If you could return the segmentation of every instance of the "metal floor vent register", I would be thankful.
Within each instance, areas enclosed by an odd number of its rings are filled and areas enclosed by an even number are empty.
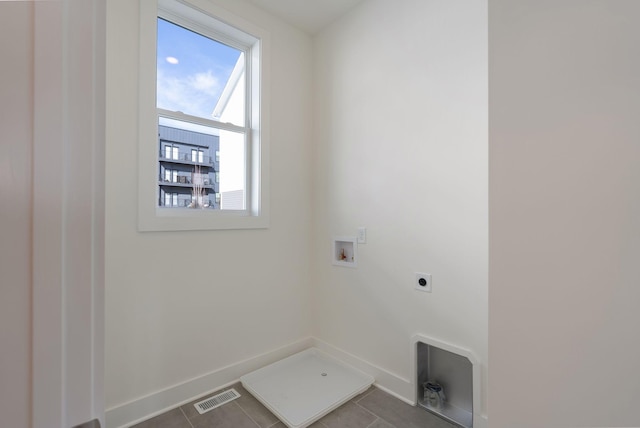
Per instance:
[[[223,405],[235,399],[240,397],[240,394],[233,388],[199,402],[194,404],[194,406],[200,414],[203,414],[214,409]]]

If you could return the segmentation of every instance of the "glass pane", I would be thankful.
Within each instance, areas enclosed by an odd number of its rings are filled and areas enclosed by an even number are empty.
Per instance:
[[[243,52],[158,17],[157,52],[157,107],[172,111],[177,111],[198,117],[232,123],[241,126],[245,126],[245,61]]]
[[[158,129],[159,135],[158,147],[163,147],[170,141],[172,145],[172,156],[168,159],[161,154],[158,159],[160,171],[164,171],[165,180],[159,183],[159,192],[176,194],[176,198],[167,203],[166,199],[163,205],[194,208],[241,210],[246,209],[246,148],[245,137],[243,133],[232,132],[179,120],[159,117]],[[174,159],[173,150],[181,154]]]

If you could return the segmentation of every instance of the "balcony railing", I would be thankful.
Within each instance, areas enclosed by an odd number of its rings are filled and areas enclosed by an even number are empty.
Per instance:
[[[179,199],[176,204],[165,204],[165,201],[160,201],[159,207],[166,208],[191,208],[192,199]],[[214,200],[209,199],[202,202],[206,205],[198,208],[210,209],[215,209]]]
[[[173,176],[170,180],[168,177],[159,176],[159,181],[163,184],[171,183],[178,184],[187,184],[189,185],[198,184],[206,186],[209,185],[213,185],[213,179],[210,177],[193,177],[193,175],[182,175],[178,174],[177,176]]]
[[[192,188],[194,184],[175,182],[167,180],[159,180],[159,185],[162,186],[167,186],[183,188]],[[200,187],[203,189],[213,189],[215,188],[213,184],[209,183],[210,184],[202,184]]]
[[[215,166],[215,158],[210,156],[193,156],[193,153],[178,152],[176,157],[174,153],[170,154],[162,151],[159,154],[160,161],[192,165]]]

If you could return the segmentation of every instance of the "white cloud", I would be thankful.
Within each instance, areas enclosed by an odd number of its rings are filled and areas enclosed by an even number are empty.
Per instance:
[[[194,88],[200,91],[202,91],[208,94],[213,95],[217,93],[221,90],[218,78],[214,76],[210,69],[205,73],[198,73],[192,76],[189,76],[189,84]]]
[[[204,72],[197,73],[180,78],[167,75],[159,68],[157,80],[158,94],[158,107],[169,110],[176,111],[180,111],[184,113],[202,117],[210,118],[216,103],[223,88],[220,81],[211,70]]]

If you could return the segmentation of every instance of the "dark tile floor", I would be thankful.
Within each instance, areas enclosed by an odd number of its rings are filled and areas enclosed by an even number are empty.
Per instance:
[[[371,388],[311,425],[310,428],[455,428],[455,426],[419,408],[411,406],[375,387]],[[272,413],[252,396],[239,383],[232,386],[242,397],[201,415],[194,409],[194,403],[217,393],[212,393],[134,426],[135,428],[287,428]]]

